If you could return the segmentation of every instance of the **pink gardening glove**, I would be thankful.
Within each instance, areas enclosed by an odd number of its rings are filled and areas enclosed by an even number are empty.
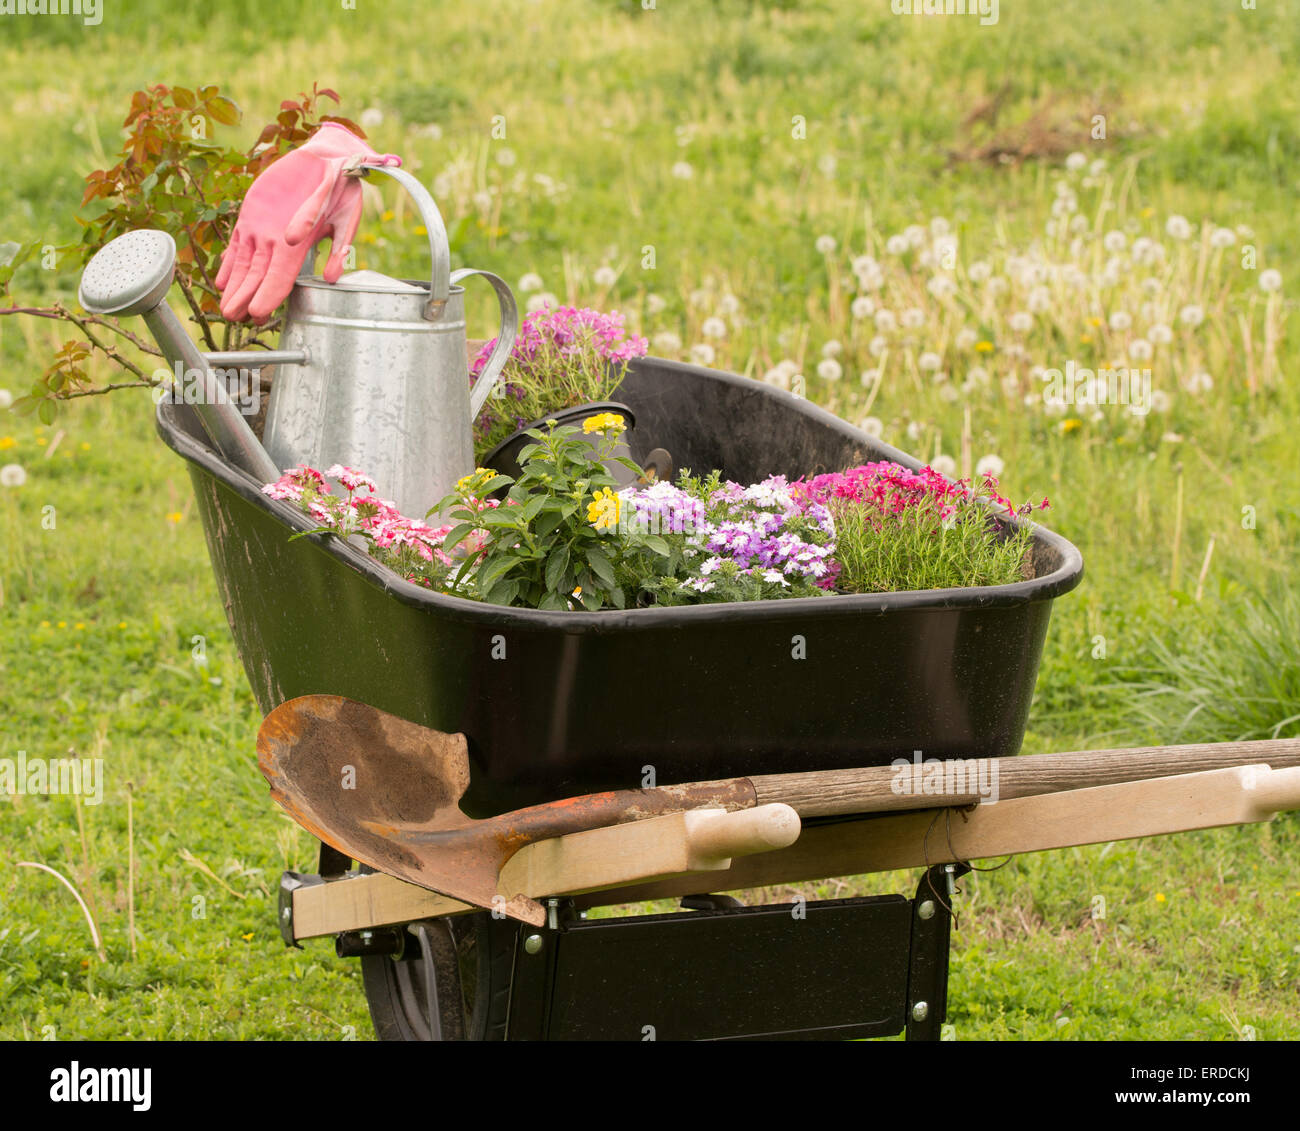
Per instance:
[[[215,282],[223,294],[220,313],[228,321],[264,321],[287,298],[310,250],[325,236],[333,241],[323,276],[330,284],[338,280],[361,217],[362,190],[359,178],[342,176],[344,168],[352,164],[401,166],[400,157],[380,154],[338,123],[325,123],[305,144],[283,156],[258,176],[247,192]]]

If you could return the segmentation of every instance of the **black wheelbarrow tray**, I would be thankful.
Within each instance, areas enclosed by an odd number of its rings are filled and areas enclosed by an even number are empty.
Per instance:
[[[545,922],[521,923],[493,911],[352,863],[352,857],[322,843],[320,874],[282,876],[278,922],[286,943],[333,935],[339,955],[359,956],[375,1031],[385,1039],[610,1039],[940,1036],[945,1013],[951,904],[969,859],[1254,821],[1300,805],[1300,739],[1008,758],[1020,745],[1052,601],[1081,580],[1078,550],[1043,527],[1034,528],[1033,579],[1008,586],[589,614],[507,609],[434,594],[391,575],[349,544],[316,535],[289,541],[311,522],[215,455],[189,407],[164,403],[157,418],[162,439],[188,462],[224,606],[257,701],[266,715],[316,701],[372,719],[376,707],[440,745],[468,760],[465,813],[510,822],[521,807],[586,793],[739,776],[755,806],[667,813],[538,840],[514,851],[495,875],[500,890],[545,901]],[[881,459],[920,464],[804,401],[744,378],[647,358],[633,364],[619,395],[636,413],[633,456],[665,446],[679,465],[751,482],[779,472],[792,478]],[[915,894],[744,907],[721,892],[908,867],[925,868]],[[1005,766],[999,804],[958,809],[988,796],[968,778],[944,785],[945,797],[898,797],[890,762],[921,757],[948,767]],[[585,920],[586,908],[654,898],[678,898],[688,912]],[[785,833],[778,845],[751,833],[774,814]],[[755,787],[763,781],[780,785],[773,805]]]
[[[886,764],[895,758],[1014,755],[1022,740],[1053,600],[1079,584],[1083,562],[1074,545],[1043,527],[1034,528],[1033,579],[1003,586],[586,613],[507,608],[434,593],[399,578],[336,537],[289,538],[313,524],[292,504],[273,500],[211,449],[191,408],[164,403],[157,414],[161,436],[188,464],[220,593],[252,690],[264,715],[286,700],[308,693],[334,693],[367,703],[423,726],[467,736],[473,777],[463,807],[476,817],[572,795],[642,785],[650,772],[659,783]],[[634,361],[618,396],[634,410],[633,457],[666,447],[677,465],[750,483],[774,474],[798,477],[883,459],[917,470],[922,464],[798,397],[749,379],[658,359]]]

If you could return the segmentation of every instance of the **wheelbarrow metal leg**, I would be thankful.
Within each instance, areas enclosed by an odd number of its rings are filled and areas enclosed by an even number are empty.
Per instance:
[[[910,1041],[931,1041],[940,1039],[946,1015],[948,975],[953,896],[949,889],[949,876],[956,880],[970,871],[969,864],[958,863],[931,866],[922,877],[912,904],[913,913],[908,985],[906,1039]]]

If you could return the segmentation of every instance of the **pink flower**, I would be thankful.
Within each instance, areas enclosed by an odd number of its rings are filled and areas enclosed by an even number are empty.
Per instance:
[[[377,490],[377,486],[374,481],[362,473],[354,469],[343,465],[335,464],[326,470],[325,476],[337,480],[351,493],[363,488],[373,492]]]

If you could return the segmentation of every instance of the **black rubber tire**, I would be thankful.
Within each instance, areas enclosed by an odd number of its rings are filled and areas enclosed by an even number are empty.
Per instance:
[[[361,958],[364,989],[377,1038],[384,1041],[455,1040],[505,1040],[517,925],[509,919],[497,920],[486,912],[407,924],[406,951],[400,959],[376,955]],[[436,1034],[429,1018],[428,970],[433,969],[439,1004]]]

